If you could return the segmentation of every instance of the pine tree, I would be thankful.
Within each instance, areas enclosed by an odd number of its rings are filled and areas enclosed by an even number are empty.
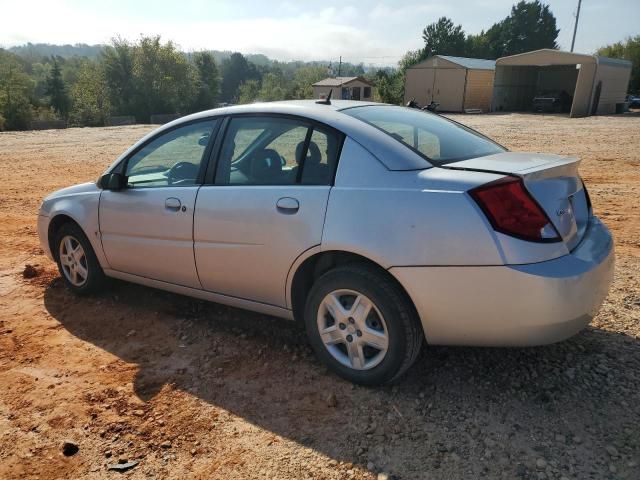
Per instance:
[[[50,106],[64,119],[68,118],[70,107],[70,101],[64,81],[62,77],[62,72],[59,64],[55,57],[53,59],[53,66],[47,82],[46,95],[48,95],[50,99]]]

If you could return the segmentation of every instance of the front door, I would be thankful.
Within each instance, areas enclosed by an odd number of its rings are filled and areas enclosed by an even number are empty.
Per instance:
[[[196,261],[203,288],[209,291],[282,307],[286,306],[286,282],[289,271],[298,256],[308,249],[320,244],[327,202],[334,177],[342,136],[330,128],[310,123],[306,120],[280,117],[249,117],[243,116],[230,119],[220,152],[217,167],[215,185],[203,185],[198,195],[194,223],[194,244]]]
[[[194,288],[201,288],[197,275],[193,252],[193,214],[202,175],[201,169],[206,149],[215,125],[216,120],[207,120],[186,125],[160,134],[144,145],[125,160],[123,171],[127,177],[127,188],[120,191],[103,191],[100,198],[99,215],[101,237],[104,252],[111,269],[122,272]]]

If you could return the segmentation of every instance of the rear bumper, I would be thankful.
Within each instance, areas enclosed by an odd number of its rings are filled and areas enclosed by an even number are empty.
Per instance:
[[[427,340],[430,344],[482,346],[526,346],[548,344],[566,339],[584,328],[596,314],[607,295],[613,279],[614,263],[613,239],[607,227],[594,216],[582,241],[571,254],[549,261],[525,265],[464,267],[395,267],[389,270],[405,288],[413,300],[421,319]]]

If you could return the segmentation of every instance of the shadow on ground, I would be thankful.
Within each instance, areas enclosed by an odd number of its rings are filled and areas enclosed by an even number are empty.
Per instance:
[[[640,348],[636,339],[591,328],[566,342],[546,347],[522,349],[427,348],[410,371],[397,386],[374,389],[356,387],[333,376],[316,363],[301,327],[291,322],[115,281],[109,291],[97,297],[76,300],[56,278],[45,289],[45,307],[72,334],[140,367],[134,382],[135,395],[148,402],[168,383],[210,404],[223,408],[253,424],[321,452],[337,460],[389,470],[401,478],[416,478],[431,472],[429,478],[474,478],[481,476],[537,478],[537,459],[545,459],[548,476],[589,474],[608,473],[609,458],[603,444],[619,445],[621,465],[617,471],[624,472],[623,459],[638,454],[637,422],[639,418],[638,386],[627,375],[628,369],[640,370]],[[326,396],[335,394],[338,406],[330,406]]]

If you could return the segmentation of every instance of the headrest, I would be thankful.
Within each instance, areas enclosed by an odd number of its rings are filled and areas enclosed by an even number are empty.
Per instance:
[[[307,152],[307,156],[305,160],[305,164],[319,164],[322,158],[320,149],[315,142],[310,142]],[[304,148],[304,142],[300,142],[296,148],[296,161],[299,162],[302,156],[302,152]]]

